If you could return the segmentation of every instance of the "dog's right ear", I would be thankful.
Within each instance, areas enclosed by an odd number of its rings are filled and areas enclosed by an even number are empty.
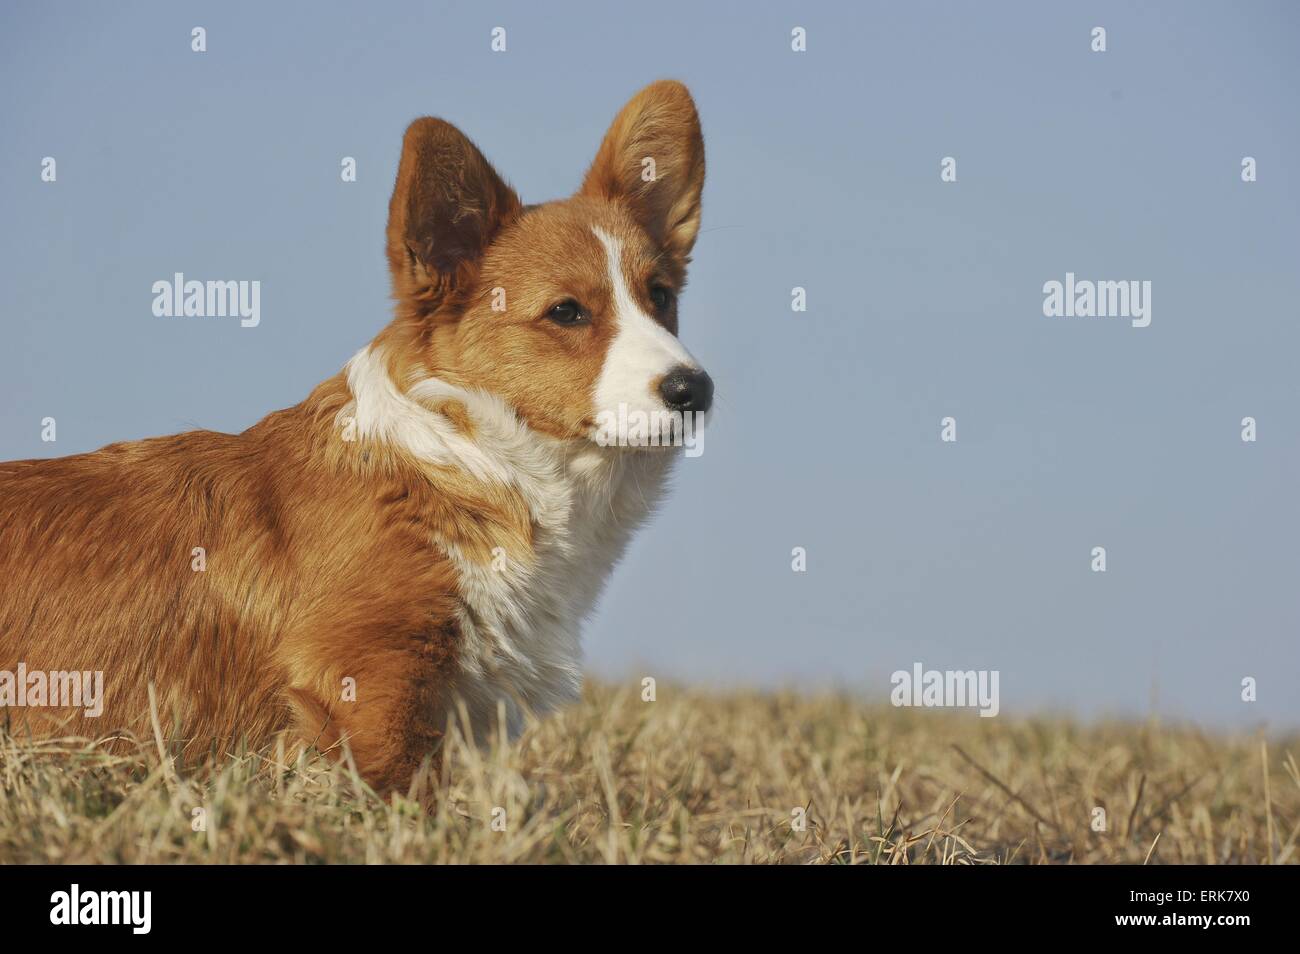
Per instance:
[[[425,117],[412,122],[405,133],[396,184],[390,203],[387,231],[387,252],[392,276],[394,297],[422,315],[432,312],[471,284],[485,249],[499,230],[520,214],[523,206],[514,191],[502,180],[476,146],[454,126],[440,119]]]

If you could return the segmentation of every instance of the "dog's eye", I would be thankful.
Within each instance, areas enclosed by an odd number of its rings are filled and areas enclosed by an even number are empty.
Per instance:
[[[560,325],[573,325],[578,324],[585,320],[585,316],[581,307],[578,303],[572,300],[566,300],[552,307],[546,315],[549,319]]]
[[[650,293],[650,298],[656,309],[660,312],[664,312],[671,304],[673,300],[673,294],[671,290],[664,286],[660,285],[651,286]]]

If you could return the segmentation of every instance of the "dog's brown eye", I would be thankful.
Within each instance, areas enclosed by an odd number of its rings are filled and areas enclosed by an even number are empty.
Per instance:
[[[660,285],[654,285],[650,290],[650,298],[656,309],[661,312],[665,311],[670,305],[673,299],[673,294],[671,290],[664,286]]]
[[[546,316],[559,325],[573,325],[581,322],[586,318],[580,306],[574,300],[566,300],[552,307]]]

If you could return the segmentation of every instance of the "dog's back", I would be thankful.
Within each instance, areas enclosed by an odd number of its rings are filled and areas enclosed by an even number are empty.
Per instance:
[[[329,741],[328,715],[343,679],[364,676],[349,664],[365,654],[365,641],[437,640],[440,625],[451,623],[455,579],[449,565],[418,537],[420,502],[395,503],[411,494],[401,479],[360,472],[329,450],[331,422],[318,420],[318,399],[271,416],[240,436],[203,431],[113,445],[91,454],[0,464],[0,670],[105,672],[102,711],[87,719],[84,710],[47,704],[6,709],[14,730],[105,737],[124,730],[140,736],[151,733],[148,685],[155,686],[158,715],[169,737],[221,748],[241,740],[260,746],[278,731],[295,727],[298,737]],[[408,672],[390,672],[394,685],[404,685]],[[372,690],[385,674],[367,672]]]

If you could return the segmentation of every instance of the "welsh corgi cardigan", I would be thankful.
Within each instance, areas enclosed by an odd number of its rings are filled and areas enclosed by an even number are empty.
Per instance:
[[[657,503],[677,452],[670,446],[615,446],[595,438],[599,418],[622,407],[646,413],[708,413],[714,384],[678,339],[678,299],[700,223],[705,160],[696,106],[683,84],[662,80],[643,89],[618,113],[575,196],[527,207],[465,135],[442,119],[419,118],[406,130],[387,226],[387,254],[396,304],[394,320],[301,404],[271,414],[238,436],[204,431],[110,445],[92,454],[0,464],[0,673],[101,672],[103,715],[12,703],[0,713],[15,734],[150,735],[150,685],[164,731],[193,752],[221,751],[240,740],[257,747],[285,732],[291,741],[330,750],[346,739],[361,775],[380,792],[406,787],[425,758],[435,761],[449,720],[463,704],[478,738],[495,731],[499,710],[516,733],[528,712],[544,712],[575,698],[581,683],[579,628],[632,533]]]

